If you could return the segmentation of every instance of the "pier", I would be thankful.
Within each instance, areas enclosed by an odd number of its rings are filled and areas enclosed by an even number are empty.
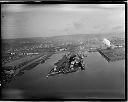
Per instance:
[[[97,49],[98,52],[109,62],[118,61],[116,60],[121,60],[125,59],[125,53],[123,49],[124,48],[118,48],[110,49],[112,48],[109,48],[105,49]]]

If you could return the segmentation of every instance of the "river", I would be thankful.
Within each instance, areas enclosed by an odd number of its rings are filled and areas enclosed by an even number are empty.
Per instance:
[[[74,98],[102,98],[124,98],[124,94],[125,88],[124,90],[125,80],[125,62],[124,60],[112,62],[107,62],[98,52],[88,53],[88,55],[84,60],[84,61],[87,66],[84,71],[80,71],[63,75],[53,76],[46,78],[46,76],[51,69],[54,63],[63,57],[62,56],[66,53],[62,52],[64,53],[60,53],[52,55],[44,64],[40,64],[34,68],[30,70],[26,70],[24,74],[20,76],[18,76],[13,80],[9,84],[5,90],[4,88],[2,92],[3,94],[3,98],[16,99],[35,99],[50,98],[54,99],[59,98]]]

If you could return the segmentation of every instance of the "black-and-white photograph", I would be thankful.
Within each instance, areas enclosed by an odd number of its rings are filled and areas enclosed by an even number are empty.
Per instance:
[[[2,70],[1,74],[2,78],[1,82],[2,90],[2,99],[125,99],[125,4],[120,4],[1,4],[1,32],[2,50],[1,48],[2,56]]]

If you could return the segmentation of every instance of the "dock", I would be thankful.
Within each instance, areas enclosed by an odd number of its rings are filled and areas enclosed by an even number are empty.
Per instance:
[[[110,49],[112,48],[108,48],[104,49],[97,49],[98,52],[109,62],[111,62],[125,59],[125,50],[124,52],[123,48],[118,48]]]

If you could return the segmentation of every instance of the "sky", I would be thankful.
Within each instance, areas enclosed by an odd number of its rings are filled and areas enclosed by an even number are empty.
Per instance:
[[[85,34],[96,34],[113,33],[118,32],[116,33],[124,32],[125,30],[125,5],[123,4],[55,4],[35,5],[37,6],[22,4],[4,4],[2,8],[3,15],[2,18],[2,38],[15,38],[36,37],[47,37],[61,35]]]

